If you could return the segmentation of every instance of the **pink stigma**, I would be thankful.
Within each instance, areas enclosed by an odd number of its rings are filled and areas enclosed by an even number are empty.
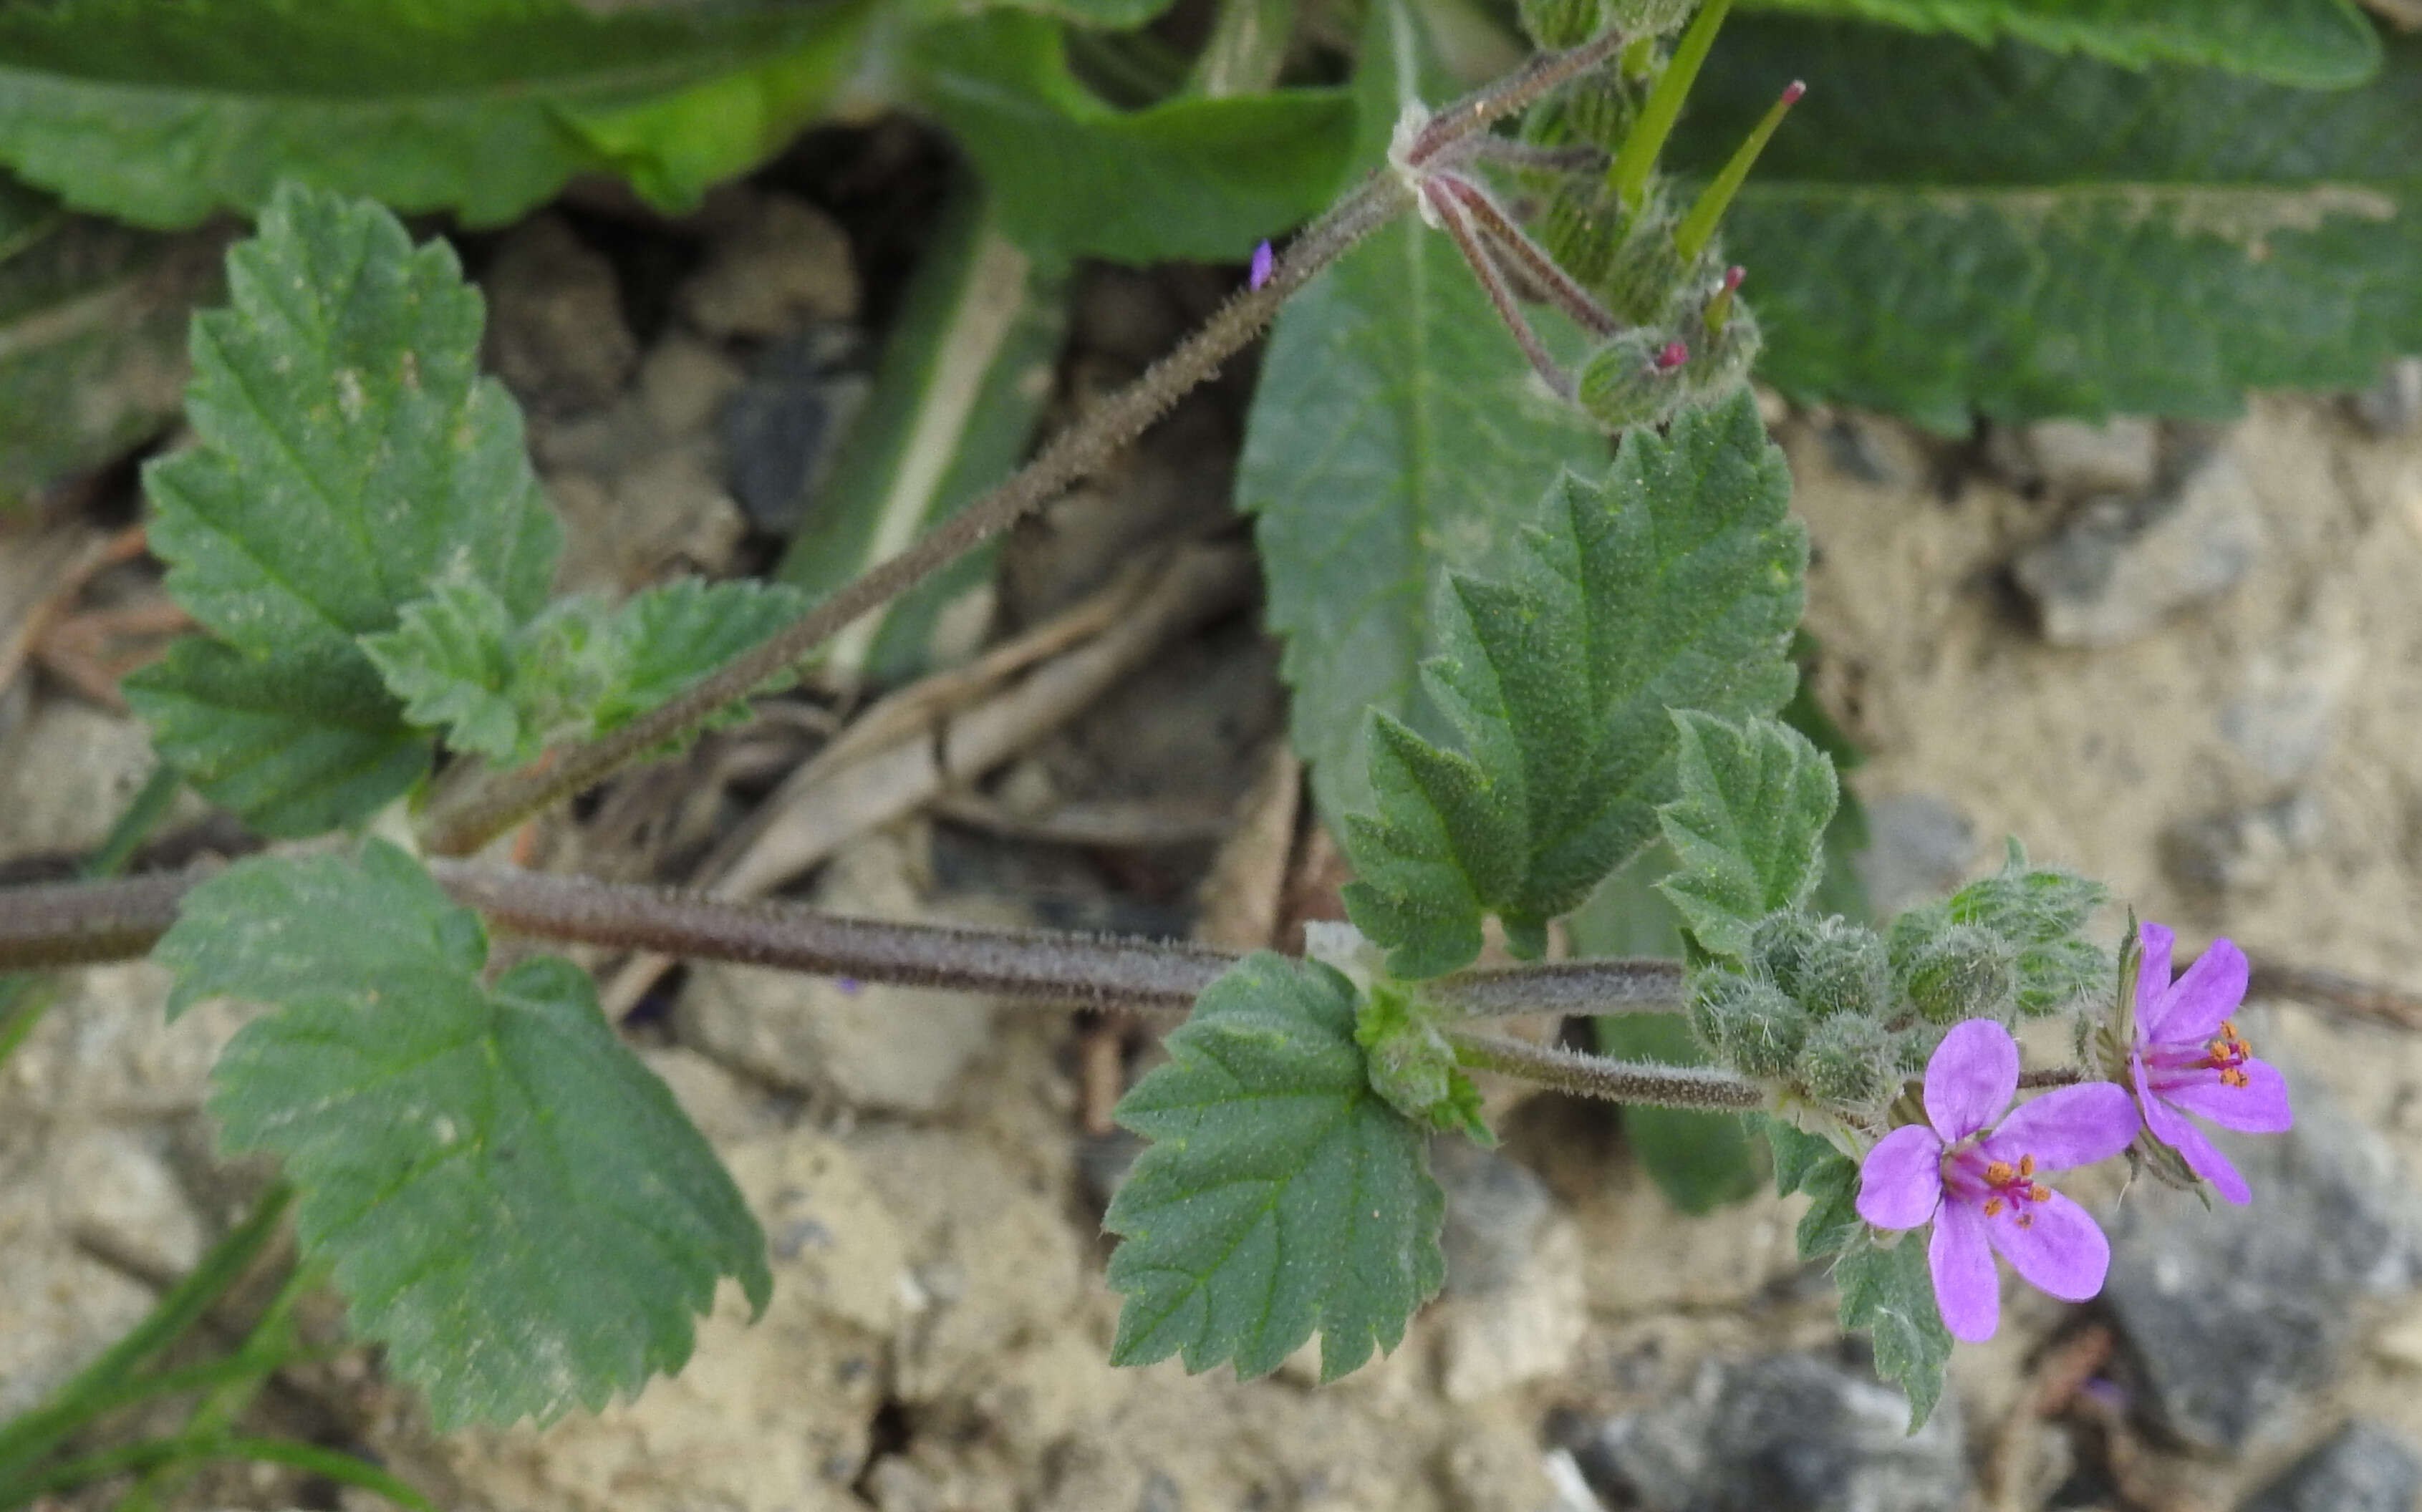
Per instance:
[[[1745,278],[1745,268],[1740,265],[1733,265],[1727,269],[1723,276],[1721,288],[1722,292],[1729,293],[1736,291],[1740,288]]]
[[[1795,103],[1805,95],[1807,86],[1803,81],[1794,81],[1782,92],[1781,101],[1783,104],[1787,105]]]
[[[1677,340],[1669,343],[1657,353],[1653,360],[1654,370],[1659,373],[1671,372],[1685,364],[1689,358],[1689,349],[1684,342]]]

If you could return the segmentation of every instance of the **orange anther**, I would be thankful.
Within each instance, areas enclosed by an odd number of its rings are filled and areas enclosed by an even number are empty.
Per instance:
[[[1990,1185],[1998,1187],[2008,1185],[2014,1178],[2016,1174],[2009,1163],[1997,1161],[1990,1163],[1985,1171],[1985,1179]]]
[[[2032,1183],[2028,1188],[2026,1193],[2028,1199],[2037,1204],[2048,1200],[2051,1192],[2049,1188],[2039,1183]]]
[[[1983,1206],[1985,1216],[1991,1217],[1999,1216],[2006,1206],[2001,1197],[1995,1196],[1987,1199]]]
[[[2032,1177],[2036,1168],[2036,1161],[2032,1154],[2021,1156],[2017,1168],[2018,1175],[2022,1177]]]
[[[2030,1212],[2021,1211],[2017,1216],[2015,1221],[2018,1226],[2023,1228],[2031,1228],[2035,1216]]]

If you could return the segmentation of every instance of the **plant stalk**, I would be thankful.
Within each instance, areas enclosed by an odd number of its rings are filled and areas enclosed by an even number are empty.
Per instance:
[[[1769,1106],[1769,1095],[1760,1085],[1717,1068],[1619,1061],[1491,1035],[1451,1029],[1445,1032],[1460,1066],[1513,1076],[1572,1094],[1633,1104],[1708,1111],[1754,1111]]]
[[[1373,174],[1290,243],[1261,288],[1239,291],[1178,348],[1121,391],[1091,408],[1018,473],[903,551],[844,585],[788,627],[668,702],[597,740],[565,749],[476,789],[450,810],[432,816],[425,848],[434,855],[470,855],[534,813],[593,785],[643,755],[699,728],[716,711],[790,676],[808,655],[851,623],[1060,494],[1131,442],[1260,334],[1287,298],[1367,235],[1411,205],[1412,192],[1392,173]]]

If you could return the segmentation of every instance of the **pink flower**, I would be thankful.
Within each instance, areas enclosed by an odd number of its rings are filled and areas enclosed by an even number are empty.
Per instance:
[[[1981,1018],[1961,1023],[1947,1033],[1927,1065],[1922,1096],[1929,1125],[1907,1125],[1887,1134],[1864,1158],[1856,1210],[1879,1229],[1911,1229],[1933,1224],[1927,1257],[1942,1318],[1954,1337],[1975,1343],[1990,1338],[1998,1327],[1999,1286],[1991,1255],[1998,1251],[2029,1283],[2063,1301],[2081,1302],[2100,1292],[2109,1265],[2109,1242],[2084,1208],[2036,1180],[2037,1175],[2082,1165],[2117,1154],[2132,1141],[2140,1125],[2135,1106],[2124,1089],[2112,1083],[2095,1083],[2051,1091],[2000,1118],[2017,1092],[2021,1055],[2006,1029]]]
[[[1266,240],[1259,243],[1251,256],[1249,272],[1249,288],[1258,290],[1267,282],[1274,269],[1274,257],[1271,243]]]
[[[2234,1166],[2184,1113],[2241,1132],[2280,1132],[2293,1126],[2285,1081],[2275,1067],[2257,1059],[2227,1016],[2241,1004],[2248,981],[2247,958],[2229,939],[2219,939],[2174,983],[2169,973],[2175,933],[2163,926],[2148,922],[2139,925],[2143,951],[2137,981],[2133,1044],[2129,1052],[2129,1069],[2148,1133],[2175,1149],[2189,1168],[2232,1203],[2246,1204],[2251,1190]]]

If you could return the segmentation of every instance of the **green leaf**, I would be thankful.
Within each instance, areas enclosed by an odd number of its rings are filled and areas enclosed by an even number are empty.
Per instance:
[[[762,642],[798,615],[806,600],[791,589],[752,582],[708,583],[691,577],[644,590],[616,609],[589,595],[558,600],[524,625],[494,591],[477,581],[440,583],[428,597],[403,606],[397,630],[360,640],[412,724],[443,730],[448,745],[510,765],[530,761],[549,745],[595,738],[663,703],[733,656]]]
[[[1813,1203],[1803,1214],[1795,1235],[1798,1254],[1805,1261],[1845,1250],[1867,1236],[1867,1227],[1854,1208],[1860,1181],[1860,1168],[1847,1157],[1832,1151],[1832,1157],[1802,1176],[1799,1188],[1810,1195]]]
[[[0,175],[0,511],[51,484],[111,462],[168,428],[181,409],[186,322],[192,306],[212,294],[217,282],[219,239],[209,234],[166,238],[66,212],[54,201]]]
[[[172,1012],[209,996],[235,996],[275,1008],[242,1030],[217,1065],[211,1105],[229,1152],[273,1151],[300,1192],[296,1222],[307,1257],[329,1263],[356,1333],[384,1346],[387,1368],[425,1392],[436,1427],[557,1417],[575,1405],[593,1409],[687,1360],[696,1315],[710,1309],[719,1277],[734,1276],[761,1309],[771,1288],[761,1234],[727,1174],[662,1083],[627,1050],[600,1012],[587,974],[557,957],[527,959],[483,985],[487,941],[477,916],[452,903],[410,856],[374,840],[358,855],[245,860],[195,890],[154,955],[176,974]]]
[[[930,27],[914,44],[917,97],[954,135],[996,195],[1002,231],[1037,257],[1091,256],[1139,263],[1178,258],[1241,259],[1262,240],[1295,226],[1326,207],[1345,175],[1352,138],[1353,104],[1342,89],[1292,88],[1220,99],[1180,97],[1128,113],[1115,109],[1092,93],[1068,69],[1060,24],[1043,17],[999,10]]]
[[[1862,20],[1925,31],[1944,31],[1979,45],[2004,37],[2054,52],[2076,51],[2128,67],[2178,62],[2225,70],[2302,87],[2337,87],[2361,83],[2377,69],[2382,55],[2378,33],[2351,0],[1752,0],[1757,8]]]
[[[2005,418],[2125,413],[2227,416],[2249,387],[2358,387],[2386,356],[2422,349],[2422,35],[2391,39],[2380,76],[2360,89],[2317,93],[2175,65],[2139,73],[2007,44],[1991,49],[1876,28],[1755,17],[1726,29],[1723,69],[1704,78],[1672,155],[1680,172],[1709,174],[1770,101],[1777,80],[1803,77],[1810,86],[1731,210],[1724,235],[1731,256],[1747,267],[1766,337],[1761,373],[1790,396],[1895,409],[1936,429],[1965,434],[1973,410]]]
[[[1761,1115],[1762,1130],[1771,1148],[1777,1195],[1786,1195],[1804,1189],[1811,1176],[1840,1154],[1829,1141],[1820,1136],[1807,1132],[1780,1118]]]
[[[766,158],[812,118],[851,65],[872,5],[860,0],[786,6],[626,8],[602,16],[568,0],[67,0],[0,8],[0,161],[77,207],[150,226],[190,226],[219,210],[258,211],[282,177],[380,199],[402,210],[453,210],[469,225],[501,224],[552,196],[574,173],[618,172],[663,210],[685,210],[706,187]]]
[[[1443,1194],[1428,1172],[1423,1134],[1373,1091],[1355,1033],[1355,990],[1345,977],[1328,967],[1260,952],[1240,961],[1202,994],[1187,1022],[1166,1041],[1172,1059],[1137,1084],[1117,1106],[1118,1122],[1151,1141],[1109,1208],[1104,1226],[1124,1239],[1108,1267],[1109,1285],[1124,1297],[1111,1359],[1135,1365],[1179,1354],[1192,1373],[1233,1359],[1240,1379],[1267,1375],[1316,1331],[1322,1335],[1322,1380],[1335,1380],[1401,1342],[1408,1317],[1441,1286]]]
[[[1267,623],[1286,641],[1282,671],[1292,689],[1291,739],[1311,766],[1319,806],[1332,823],[1371,803],[1364,749],[1366,709],[1375,708],[1434,733],[1440,724],[1421,703],[1416,669],[1439,643],[1428,612],[1440,569],[1493,570],[1513,557],[1513,538],[1543,481],[1559,464],[1595,472],[1606,456],[1604,436],[1542,390],[1449,241],[1408,216],[1381,229],[1289,302],[1277,321],[1262,363],[1235,488],[1238,508],[1253,515],[1267,586]],[[1357,166],[1377,164],[1411,80],[1398,81],[1395,59],[1420,55],[1418,25],[1404,4],[1373,4],[1357,78]]]
[[[189,635],[174,643],[164,659],[127,677],[121,684],[131,706],[150,728],[155,747],[203,794],[271,838],[300,838],[355,823],[408,791],[427,772],[434,750],[426,736],[409,725],[367,662],[256,656],[202,637]]]
[[[477,376],[481,305],[443,242],[414,249],[396,219],[376,206],[289,186],[264,213],[260,235],[228,253],[232,306],[196,317],[188,416],[202,444],[148,467],[151,549],[169,564],[167,588],[234,656],[191,651],[139,681],[160,708],[197,717],[154,726],[162,755],[193,772],[198,788],[268,834],[291,834],[364,817],[408,784],[400,713],[378,717],[375,675],[356,639],[395,627],[400,611],[436,583],[481,583],[513,616],[528,616],[545,600],[561,536],[525,454],[519,413],[499,384]],[[300,768],[270,750],[263,717],[322,735]],[[213,707],[249,711],[256,723],[221,742],[200,713]],[[299,783],[319,801],[299,810],[286,801]],[[381,773],[380,782],[332,780],[354,769]],[[290,685],[282,705],[270,697],[281,679]]]
[[[1499,914],[1516,953],[1536,955],[1548,920],[1577,908],[1599,882],[1657,835],[1656,806],[1674,791],[1675,708],[1741,716],[1773,710],[1789,695],[1795,674],[1784,653],[1801,608],[1805,536],[1785,515],[1789,477],[1745,390],[1717,408],[1684,413],[1665,434],[1630,432],[1601,486],[1567,475],[1549,491],[1540,524],[1522,532],[1523,558],[1502,585],[1451,574],[1438,615],[1443,649],[1423,668],[1424,686],[1461,737],[1462,751],[1440,748],[1383,710],[1376,715],[1370,769],[1378,816],[1349,816],[1344,836],[1360,880],[1345,891],[1353,922],[1391,954],[1391,974],[1411,979],[1458,969],[1478,955],[1483,912]]]
[[[1680,1212],[1696,1216],[1754,1195],[1760,1183],[1749,1116],[1626,1105],[1621,1113],[1626,1142],[1668,1201]],[[1683,947],[1675,910],[1645,879],[1672,870],[1671,856],[1659,843],[1607,881],[1566,922],[1571,945],[1578,957],[1680,957]],[[1634,1013],[1596,1017],[1592,1022],[1599,1052],[1618,1059],[1703,1065],[1706,1053],[1679,1014]]]
[[[1065,331],[1067,269],[1026,255],[1006,238],[972,177],[957,182],[910,282],[866,405],[841,444],[832,473],[784,555],[778,577],[811,595],[828,594],[1007,478],[1024,455],[1053,386],[1052,372]],[[982,614],[997,552],[989,546],[967,554],[834,639],[825,662],[836,674],[883,684],[904,682],[967,647],[970,608]]]
[[[1866,1243],[1849,1250],[1836,1262],[1832,1272],[1841,1298],[1839,1317],[1842,1327],[1870,1333],[1878,1376],[1899,1386],[1911,1404],[1910,1432],[1922,1427],[1939,1401],[1953,1342],[1940,1317],[1927,1267],[1926,1246],[1912,1234],[1888,1249]]]
[[[1706,950],[1738,959],[1746,956],[1754,925],[1769,913],[1801,906],[1824,875],[1821,840],[1837,803],[1838,784],[1832,762],[1806,738],[1779,721],[1755,718],[1738,727],[1694,710],[1677,709],[1679,796],[1658,810],[1661,834],[1679,858],[1680,867],[1659,884]]]

